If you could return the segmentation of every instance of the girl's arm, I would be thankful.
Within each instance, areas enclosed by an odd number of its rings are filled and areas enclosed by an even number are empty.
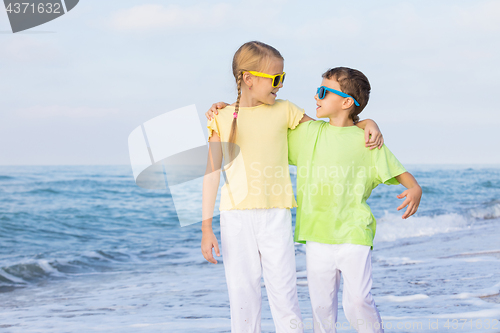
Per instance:
[[[220,256],[220,253],[217,238],[213,232],[212,225],[213,213],[217,195],[220,179],[220,175],[222,160],[222,152],[220,138],[214,130],[209,140],[209,149],[206,172],[203,181],[202,210],[202,233],[201,250],[203,255],[206,260],[217,265],[217,261],[213,256],[212,248],[214,248],[217,256]]]
[[[406,197],[406,199],[396,210],[400,210],[405,207],[408,206],[408,207],[402,218],[405,219],[416,213],[419,205],[422,193],[422,190],[416,180],[408,171],[395,177],[397,181],[408,189],[396,197],[399,199]]]
[[[383,146],[384,140],[379,128],[373,120],[369,119],[365,119],[354,124],[365,131],[365,147],[369,147],[371,150],[378,147],[379,149]],[[371,134],[371,139],[370,137]]]
[[[302,118],[299,122],[299,124],[304,122],[311,121],[315,121],[315,119],[310,117],[304,113],[303,117]]]

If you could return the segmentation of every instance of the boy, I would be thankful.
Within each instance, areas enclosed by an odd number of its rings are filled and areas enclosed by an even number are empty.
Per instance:
[[[370,291],[372,285],[371,254],[376,226],[376,221],[366,201],[377,184],[402,184],[408,189],[397,197],[406,199],[398,209],[408,206],[403,218],[409,217],[417,211],[422,191],[415,179],[399,162],[384,144],[381,149],[368,150],[364,146],[364,132],[353,124],[359,120],[358,115],[367,104],[371,87],[367,78],[357,70],[340,67],[328,70],[323,76],[323,82],[316,95],[318,118],[329,118],[330,122],[318,121],[305,122],[289,133],[289,163],[297,166],[297,199],[298,205],[296,219],[295,242],[306,243],[307,274],[314,324],[314,332],[336,332],[335,325],[337,318],[337,297],[341,273],[344,277],[343,306],[346,317],[357,332],[383,332],[381,320]]]

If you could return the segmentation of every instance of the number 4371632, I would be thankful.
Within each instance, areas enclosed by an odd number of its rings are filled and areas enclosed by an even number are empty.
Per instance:
[[[462,329],[470,327],[472,330],[473,326],[473,319],[466,320],[468,319],[459,319],[461,320],[456,319],[450,320],[448,319],[444,325],[445,328],[450,329],[458,329],[458,328]],[[479,329],[483,328],[486,329],[497,329],[499,322],[497,319],[477,319],[475,321],[474,328]]]
[[[11,13],[19,14],[20,13],[34,13],[32,14],[38,13],[42,14],[43,13],[51,14],[52,13],[57,14],[61,14],[61,5],[58,3],[39,3],[36,7],[34,3],[8,3],[10,4],[6,7],[6,11],[10,14]]]

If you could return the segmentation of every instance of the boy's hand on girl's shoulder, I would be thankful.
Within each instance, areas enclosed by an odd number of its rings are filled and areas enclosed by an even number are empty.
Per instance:
[[[217,264],[217,260],[215,259],[213,255],[212,248],[216,249],[215,250],[216,255],[220,257],[220,253],[217,239],[213,231],[203,230],[203,232],[201,244],[201,250],[204,257],[208,262],[215,264]]]
[[[213,118],[214,114],[217,115],[219,109],[222,109],[229,105],[228,103],[222,102],[217,102],[219,103],[214,103],[211,107],[205,114],[208,120],[210,120]]]
[[[397,208],[398,211],[402,209],[407,206],[406,212],[403,214],[402,218],[405,219],[411,216],[417,212],[422,194],[421,186],[417,185],[408,189],[407,189],[397,196],[398,200],[406,197],[405,201]]]

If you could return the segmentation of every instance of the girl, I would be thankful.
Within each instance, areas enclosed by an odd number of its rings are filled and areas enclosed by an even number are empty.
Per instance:
[[[230,304],[232,332],[260,332],[261,302],[261,278],[263,274],[276,332],[302,332],[298,325],[302,320],[298,303],[296,284],[296,268],[290,209],[297,206],[293,193],[288,167],[287,131],[294,128],[301,122],[313,119],[303,114],[302,110],[287,100],[276,100],[277,93],[282,86],[285,75],[283,71],[284,59],[276,49],[266,44],[254,41],[243,44],[234,55],[232,67],[238,90],[237,102],[221,110],[217,116],[208,122],[210,147],[203,187],[203,213],[201,250],[207,262],[217,263],[212,254],[212,248],[220,256],[218,243],[212,229],[212,218],[220,177],[220,168],[224,157],[226,181],[221,190],[220,213],[221,243]],[[360,125],[379,139],[376,144],[381,140],[378,129],[372,121],[369,127],[364,120]]]

